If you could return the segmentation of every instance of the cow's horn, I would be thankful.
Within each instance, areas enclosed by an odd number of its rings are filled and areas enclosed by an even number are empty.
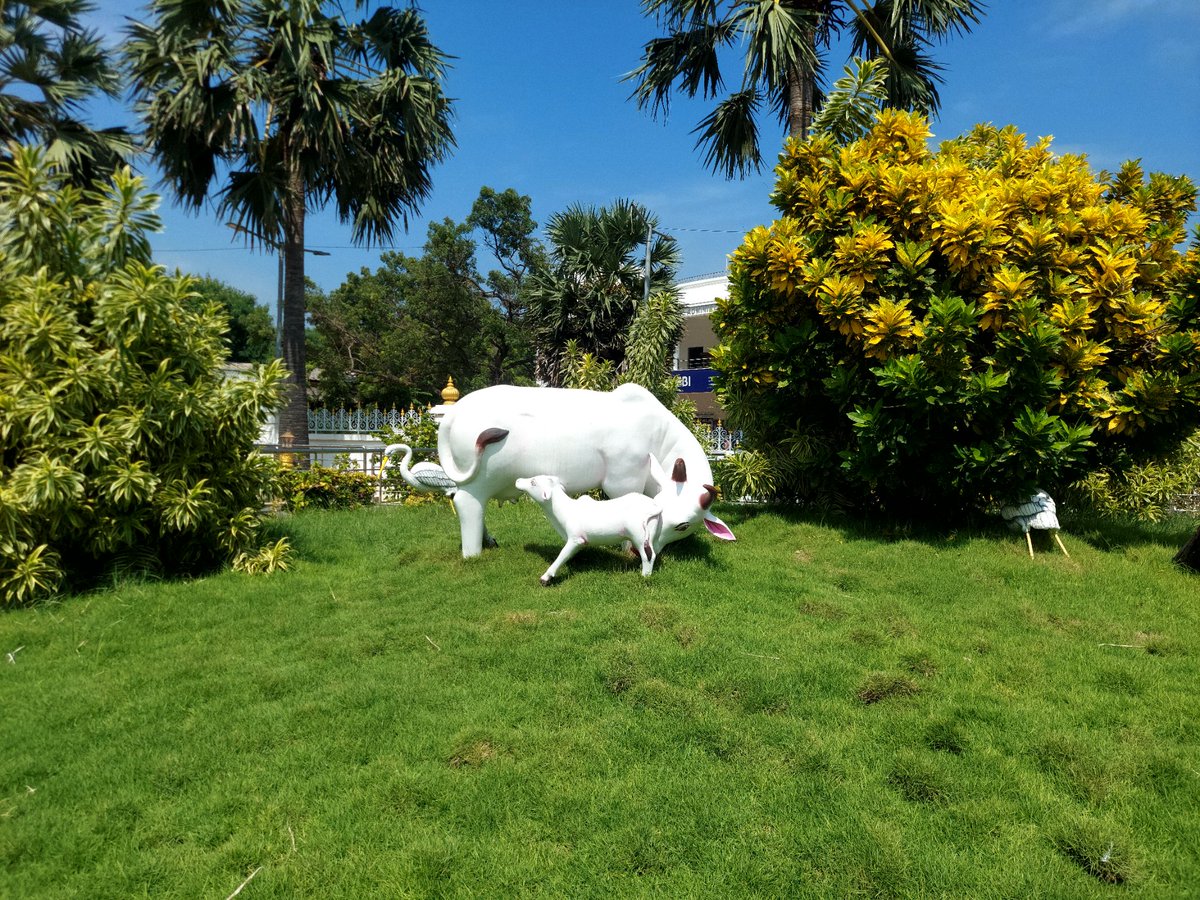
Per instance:
[[[672,480],[678,483],[684,483],[687,479],[685,462],[681,456],[675,461],[672,473]]]
[[[705,492],[701,495],[700,504],[701,509],[707,510],[715,500],[717,495],[717,490],[713,485],[704,484]]]

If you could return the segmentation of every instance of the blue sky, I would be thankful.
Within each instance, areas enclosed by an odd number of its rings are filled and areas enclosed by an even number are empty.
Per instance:
[[[690,132],[709,106],[674,100],[669,118],[656,121],[627,100],[631,86],[619,79],[637,65],[642,44],[658,31],[641,13],[639,0],[509,0],[425,0],[421,5],[435,43],[455,58],[446,86],[455,103],[456,153],[433,172],[434,192],[394,245],[406,253],[420,253],[428,220],[464,219],[482,184],[530,195],[538,223],[574,203],[602,205],[624,196],[647,205],[682,247],[681,277],[721,271],[746,230],[772,220],[770,171],[736,182],[706,172]],[[1057,152],[1086,153],[1095,168],[1115,169],[1126,158],[1142,158],[1145,169],[1200,176],[1200,0],[993,0],[975,31],[936,48],[936,58],[945,66],[941,116],[932,124],[937,140],[956,136],[978,122],[1014,124],[1031,138],[1053,134]],[[273,307],[276,288],[275,258],[241,248],[210,208],[197,216],[179,211],[165,197],[161,211],[166,230],[154,240],[156,259],[170,268],[216,277],[249,291]],[[377,267],[380,248],[353,248],[348,231],[332,213],[316,213],[308,221],[307,246],[329,252],[329,257],[308,257],[308,273],[324,290],[334,289],[348,272]],[[130,5],[101,0],[92,21],[115,41]],[[129,119],[118,107],[98,106],[92,124],[102,126]],[[833,71],[840,73],[845,51],[835,47],[828,57]]]

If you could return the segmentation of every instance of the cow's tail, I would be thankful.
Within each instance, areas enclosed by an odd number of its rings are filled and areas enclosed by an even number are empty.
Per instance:
[[[460,470],[454,458],[450,438],[439,429],[439,462],[449,478],[460,485],[467,482],[476,475],[486,447],[507,437],[509,433],[507,429],[489,428],[482,431],[476,438],[473,457],[465,470]]]

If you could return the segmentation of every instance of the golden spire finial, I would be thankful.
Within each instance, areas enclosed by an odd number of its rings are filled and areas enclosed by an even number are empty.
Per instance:
[[[444,405],[451,405],[457,402],[460,396],[460,392],[455,386],[452,377],[448,376],[447,384],[441,392],[441,397]]]

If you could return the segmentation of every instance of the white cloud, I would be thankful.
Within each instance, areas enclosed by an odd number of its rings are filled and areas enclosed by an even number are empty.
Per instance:
[[[1200,4],[1193,0],[1092,0],[1082,3],[1077,0],[1056,0],[1045,8],[1050,29],[1058,35],[1075,37],[1107,31],[1126,22],[1135,22],[1143,24],[1159,23],[1175,32],[1188,27],[1188,23],[1200,23]]]

